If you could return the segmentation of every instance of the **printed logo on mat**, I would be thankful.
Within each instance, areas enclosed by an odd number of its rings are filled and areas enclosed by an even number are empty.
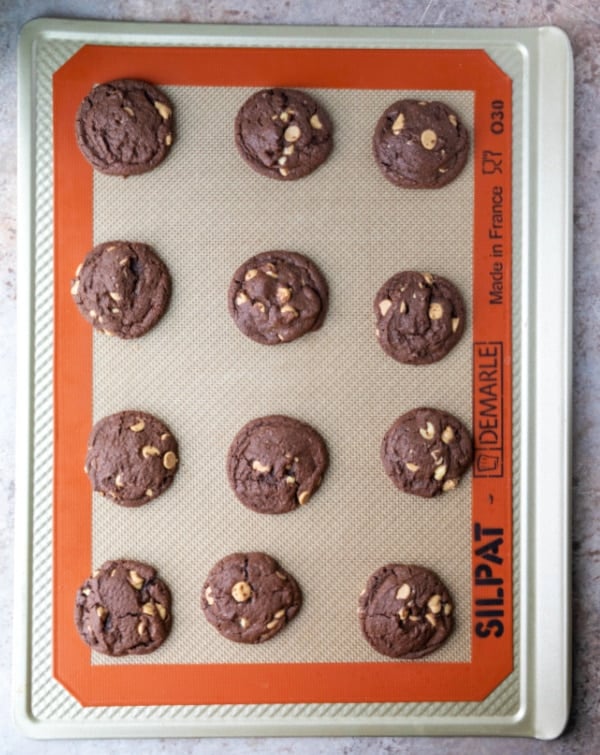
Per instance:
[[[474,409],[474,425],[475,457],[473,473],[475,477],[504,477],[503,462],[504,430],[503,415],[504,403],[503,342],[474,342],[474,380],[475,386]]]

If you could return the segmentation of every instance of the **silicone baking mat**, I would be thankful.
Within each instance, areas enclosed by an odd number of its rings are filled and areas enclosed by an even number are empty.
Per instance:
[[[85,705],[477,700],[489,693],[512,669],[511,512],[511,82],[484,52],[475,50],[190,49],[85,46],[54,75],[55,240],[55,405],[54,674]],[[252,417],[283,412],[312,423],[328,441],[332,462],[321,489],[306,507],[285,516],[261,517],[242,508],[228,488],[225,473],[226,448],[238,428]],[[125,180],[93,174],[76,147],[72,126],[78,103],[96,82],[123,77],[142,77],[164,87],[175,103],[177,137],[168,160],[150,174]],[[92,657],[73,627],[73,600],[78,585],[103,559],[137,557],[156,566],[174,591],[174,629],[167,643],[151,657],[121,660]],[[93,244],[116,237],[152,243],[172,270],[175,294],[168,314],[152,332],[135,343],[94,335],[74,311],[68,284],[83,255]],[[226,286],[237,265],[252,254],[274,248],[300,251],[318,262],[331,287],[330,311],[322,329],[291,344],[267,349],[247,340],[234,327],[226,311]],[[362,639],[355,614],[358,595],[371,571],[388,561],[421,562],[439,572],[455,596],[457,629],[445,648],[421,662],[396,662],[377,655]],[[329,161],[306,180],[282,184],[254,175],[235,153],[231,126],[236,110],[252,90],[273,85],[310,89],[331,113],[335,126],[335,150]],[[156,413],[167,422],[180,441],[181,467],[172,489],[148,506],[127,511],[92,495],[82,467],[91,422],[110,412],[133,407]],[[370,155],[370,137],[381,110],[400,96],[446,100],[464,117],[472,136],[472,154],[462,177],[440,191],[401,191],[383,180]],[[262,549],[277,557],[302,585],[306,602],[298,618],[272,641],[256,648],[229,644],[205,623],[199,607],[199,590],[209,567],[227,552]],[[441,362],[427,367],[404,367],[385,356],[375,341],[372,299],[383,280],[403,268],[447,275],[458,284],[468,302],[469,326],[459,346]],[[473,427],[477,449],[473,477],[449,494],[430,502],[400,494],[384,476],[378,456],[382,434],[398,415],[419,404],[448,409]]]

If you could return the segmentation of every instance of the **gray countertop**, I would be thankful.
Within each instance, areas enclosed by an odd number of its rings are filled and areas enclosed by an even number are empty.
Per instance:
[[[208,0],[196,3],[172,0],[169,10],[154,0],[57,0],[53,2],[0,0],[0,97],[2,117],[0,124],[0,278],[3,294],[0,298],[0,356],[3,372],[0,387],[0,448],[0,562],[4,567],[0,588],[4,630],[0,636],[0,752],[25,754],[32,753],[128,753],[134,751],[159,753],[293,753],[299,755],[322,753],[485,752],[489,753],[554,751],[567,753],[600,751],[600,520],[600,319],[600,122],[600,11],[597,0],[473,0],[457,3],[448,0],[345,0],[326,2],[319,0]],[[70,18],[218,23],[337,24],[388,26],[517,26],[557,25],[568,33],[573,47],[575,66],[574,338],[573,475],[573,588],[574,682],[572,715],[564,735],[553,743],[522,740],[364,738],[175,740],[35,742],[23,738],[12,722],[10,707],[13,560],[16,309],[16,50],[18,30],[28,19],[43,16]]]

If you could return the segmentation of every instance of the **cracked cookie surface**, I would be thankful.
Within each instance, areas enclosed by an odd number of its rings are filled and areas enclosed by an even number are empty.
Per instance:
[[[381,448],[381,458],[386,473],[395,485],[402,491],[429,498],[454,489],[471,464],[473,456],[473,444],[468,429],[453,415],[436,409],[423,407],[409,411],[395,421],[384,436]]]
[[[386,281],[377,293],[373,304],[376,321],[376,337],[381,347],[389,356],[402,363],[418,365],[428,364],[438,361],[448,354],[459,342],[465,330],[466,310],[462,296],[454,284],[447,279],[437,275],[412,271],[404,271],[396,274]]]
[[[234,273],[228,292],[228,306],[230,314],[238,328],[247,336],[256,342],[267,345],[275,345],[292,341],[307,333],[320,328],[326,315],[328,303],[328,286],[322,274],[313,262],[301,254],[285,251],[268,251],[254,256],[244,262]]]
[[[202,589],[201,604],[206,618],[223,636],[232,641],[255,644],[269,640],[285,626],[299,611],[302,601],[301,590],[294,578],[283,569],[274,558],[264,553],[253,552],[230,554],[219,561],[210,571]]]
[[[82,315],[95,329],[106,334],[128,339],[140,337],[156,325],[168,308],[171,292],[171,279],[167,267],[150,246],[142,243],[122,241],[112,241],[99,244],[92,249],[77,270],[71,282],[71,293],[74,301]]]
[[[262,175],[284,181],[295,180],[310,174],[326,160],[333,147],[332,124],[327,111],[305,92],[293,89],[272,88],[260,90],[251,95],[241,107],[235,119],[235,141],[239,152],[248,165]]]
[[[453,603],[447,588],[436,574],[421,565],[387,564],[372,574],[360,596],[358,612],[360,625],[366,639],[378,653],[394,658],[417,659],[432,653],[446,641],[453,629]]]
[[[77,630],[83,641],[94,650],[111,656],[138,655],[153,652],[165,641],[171,629],[171,595],[168,587],[157,575],[156,570],[148,564],[130,560],[112,560],[105,563],[79,587],[76,598],[74,617]]]
[[[280,415],[272,415],[252,420],[239,431],[228,450],[227,471],[230,484],[236,496],[245,506],[259,513],[276,514],[286,513],[306,504],[319,487],[328,465],[328,453],[324,440],[314,428],[296,419]]]
[[[372,143],[375,160],[384,176],[394,185],[406,188],[439,188],[445,186],[458,177],[466,164],[469,152],[469,136],[466,128],[455,111],[444,103],[438,101],[406,100],[398,100],[387,108],[377,123]]]
[[[89,437],[85,468],[94,490],[123,506],[139,506],[149,502],[165,491],[171,484],[178,468],[178,444],[168,427],[159,419],[147,413],[127,410],[103,418],[94,425]]]
[[[168,98],[161,90],[145,81],[130,79],[119,79],[95,86],[83,100],[78,110],[75,125],[77,142],[84,157],[97,170],[105,174],[125,176],[143,173],[156,167],[166,157],[173,140],[173,108]]]

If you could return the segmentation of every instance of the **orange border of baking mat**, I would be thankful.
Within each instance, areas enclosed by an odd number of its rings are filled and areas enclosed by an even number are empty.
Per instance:
[[[511,509],[512,505],[511,443],[512,429],[511,372],[511,81],[482,50],[179,48],[85,46],[53,75],[55,195],[54,492],[53,523],[53,674],[84,706],[407,701],[480,701],[512,671]],[[89,650],[77,635],[73,620],[73,596],[90,569],[92,504],[89,482],[82,468],[92,417],[92,334],[88,324],[75,314],[69,290],[70,279],[83,251],[92,247],[92,170],[79,153],[73,130],[78,105],[96,82],[124,77],[147,79],[159,85],[236,86],[281,86],[307,88],[474,90],[475,97],[474,152],[475,167],[473,312],[474,346],[474,435],[478,446],[472,484],[472,550],[473,586],[471,662],[237,664],[92,666]]]

